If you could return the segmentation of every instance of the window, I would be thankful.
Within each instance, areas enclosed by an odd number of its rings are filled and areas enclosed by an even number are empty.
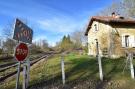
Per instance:
[[[135,47],[135,36],[131,35],[123,35],[122,38],[122,47]]]
[[[125,38],[125,47],[129,47],[129,35],[126,35]]]
[[[97,24],[95,24],[94,27],[95,31],[98,31]]]

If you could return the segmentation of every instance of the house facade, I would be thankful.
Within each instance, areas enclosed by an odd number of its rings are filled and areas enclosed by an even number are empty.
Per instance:
[[[129,52],[135,52],[135,20],[131,19],[129,19],[115,15],[111,15],[113,16],[93,16],[90,21],[86,30],[85,34],[88,38],[88,54],[91,55],[96,56],[96,41],[94,40],[97,40],[99,45],[99,54],[103,56],[116,57],[127,56],[125,55]]]

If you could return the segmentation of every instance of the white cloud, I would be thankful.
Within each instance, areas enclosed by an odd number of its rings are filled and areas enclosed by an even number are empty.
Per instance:
[[[0,27],[0,38],[2,35],[2,29],[3,29],[1,25]]]
[[[41,40],[47,40],[47,42],[48,42],[50,46],[55,46],[56,45],[56,41],[49,40],[47,39],[49,38],[44,35],[39,35],[41,36],[36,36],[33,41],[34,42],[32,43],[37,42]]]
[[[33,42],[42,39],[47,39],[50,45],[55,45],[55,41],[56,42],[64,35],[70,34],[72,32],[76,30],[78,30],[82,29],[85,25],[87,17],[86,17],[85,13],[77,14],[76,14],[74,18],[73,14],[69,14],[65,12],[64,12],[59,9],[49,6],[45,5],[41,5],[41,4],[36,2],[32,2],[28,4],[28,3],[24,1],[20,2],[15,2],[8,3],[5,1],[1,2],[0,5],[4,6],[1,8],[0,9],[1,10],[0,14],[2,14],[15,18],[15,17],[19,17],[28,19],[29,22],[30,20],[30,24],[34,24],[34,26],[32,26],[34,29],[35,30]],[[25,7],[21,8],[17,8],[15,7],[20,7],[22,6],[25,5]],[[35,6],[31,8],[30,6]],[[16,3],[15,5],[13,4]],[[43,30],[45,31],[40,31]]]
[[[35,37],[33,41],[34,42],[41,40],[47,39],[48,38],[44,35],[39,35]]]
[[[64,34],[72,32],[76,30],[80,30],[82,27],[84,23],[83,21],[79,22],[73,19],[74,18],[67,17],[63,16],[65,17],[54,17],[50,19],[40,20],[38,22],[41,28],[45,30],[47,30],[53,32],[66,33]]]

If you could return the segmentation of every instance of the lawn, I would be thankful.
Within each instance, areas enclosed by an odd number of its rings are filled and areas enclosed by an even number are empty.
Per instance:
[[[102,89],[100,88],[109,89],[134,89],[134,85],[135,81],[130,78],[130,71],[131,70],[127,69],[123,72],[123,69],[125,65],[125,60],[124,58],[114,59],[102,58],[103,72],[104,76],[104,80],[102,83],[99,79],[98,66],[98,61],[93,57],[91,57],[87,55],[79,55],[74,53],[70,53],[64,56],[65,67],[66,81],[66,82],[65,86],[62,85],[61,76],[61,68],[60,64],[61,56],[60,54],[55,55],[52,57],[48,58],[48,61],[44,60],[41,62],[35,65],[31,68],[30,75],[30,84],[29,89],[43,89],[41,88],[47,89],[51,88],[55,89],[56,88],[60,89],[64,88],[69,89],[75,88],[76,89]],[[0,85],[0,89],[13,89],[15,86],[15,78],[12,78]],[[21,76],[21,80],[22,82],[22,78]],[[134,63],[135,65],[135,60]]]

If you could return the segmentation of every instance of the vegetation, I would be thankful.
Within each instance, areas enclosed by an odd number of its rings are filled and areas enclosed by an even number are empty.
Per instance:
[[[71,35],[70,37],[70,35],[66,36],[64,35],[62,39],[59,43],[56,44],[55,49],[57,52],[58,50],[62,52],[65,51],[69,51],[81,49],[87,51],[87,46],[85,41],[85,45],[84,43],[83,45],[84,41],[83,42],[84,38],[83,40],[84,34],[80,31],[75,31],[77,32],[73,32]]]
[[[60,89],[64,88],[69,89],[75,88],[76,89],[117,89],[134,89],[134,85],[135,81],[130,78],[130,72],[127,68],[123,73],[123,69],[125,65],[125,61],[127,61],[123,58],[115,59],[102,58],[103,70],[104,77],[104,81],[102,83],[99,79],[98,67],[98,63],[96,59],[93,57],[92,57],[85,55],[81,55],[73,53],[71,53],[66,55],[65,55],[64,59],[65,63],[66,84],[65,86],[62,85],[61,76],[61,69],[60,62],[61,58],[60,55],[56,55],[50,58],[46,61],[47,60],[41,60],[43,61],[39,63],[32,67],[30,73],[30,84],[29,89],[43,89],[41,88],[48,89]],[[13,78],[6,81],[2,84],[0,86],[1,89],[13,89],[15,86],[15,78]],[[22,78],[21,76],[21,80],[22,82]],[[134,63],[135,65],[135,60]]]
[[[109,15],[113,12],[117,12],[116,13],[121,15],[122,16],[129,18],[131,17],[134,18],[135,16],[135,0],[114,0],[116,1],[112,2],[113,3],[109,6],[105,8],[98,13],[98,15],[109,16],[111,16]]]
[[[13,31],[14,21],[13,21],[8,23],[11,23],[6,25],[8,26],[5,26],[2,30],[2,35],[0,37],[0,57],[4,55],[5,54],[7,54],[7,57],[9,55],[13,55],[14,51],[14,49],[18,43],[18,42],[12,39],[13,33],[12,29]],[[31,55],[45,52],[52,50],[51,49],[48,44],[47,40],[43,39],[42,40],[40,39],[38,40],[37,40],[30,45],[30,54],[33,54]],[[28,21],[25,19],[20,19],[26,24],[28,24]]]
[[[63,37],[61,43],[60,44],[60,48],[62,51],[69,50],[73,49],[73,42],[71,40],[69,34],[66,38],[66,36]]]
[[[30,75],[30,84],[29,89],[42,89],[40,88],[49,89],[51,88],[56,89],[60,89],[64,88],[69,89],[75,88],[73,89],[134,89],[134,85],[135,81],[130,78],[130,70],[127,68],[123,73],[123,69],[125,65],[125,58],[114,59],[102,58],[103,72],[104,76],[104,80],[103,82],[99,80],[98,65],[98,63],[95,57],[91,57],[86,55],[81,55],[74,53],[70,53],[64,56],[65,65],[66,81],[66,85],[64,86],[62,85],[61,76],[61,65],[60,67],[61,55],[59,54],[54,56],[35,65],[31,68]],[[72,51],[76,49],[82,48],[83,49],[87,52],[86,37],[84,37],[84,32],[80,30],[74,32],[67,36],[63,36],[62,40],[55,47],[56,51],[60,50],[61,51]],[[110,13],[115,12],[123,16],[130,17],[135,17],[135,0],[119,0],[115,2],[110,6],[102,10],[98,15],[110,15]],[[16,44],[17,43],[10,39],[12,34],[11,25],[9,25],[9,27],[4,28],[3,32],[6,36],[3,35],[4,39],[0,39],[0,55],[1,57],[3,53],[8,53],[9,55],[13,54],[13,51]],[[52,50],[53,49],[49,47],[48,43],[44,38],[43,40],[39,40],[33,43],[30,47],[30,54],[34,56],[46,51]],[[14,89],[16,81],[15,76],[14,77],[7,80],[1,83],[0,84],[0,89]],[[7,61],[0,60],[0,64],[10,62],[9,60]],[[1,73],[0,77],[1,76],[2,76],[6,73]],[[21,85],[22,83],[22,73],[21,75]],[[16,69],[10,69],[11,72]],[[133,60],[133,61],[135,65],[135,60]]]
[[[87,37],[84,35],[85,31],[85,29],[81,29],[83,30],[73,31],[75,32],[71,33],[71,40],[72,40],[74,44],[74,48],[83,48],[81,47],[86,46],[87,41]]]
[[[7,38],[6,41],[3,42],[3,51],[4,53],[13,54],[15,46],[18,44],[12,39]]]

